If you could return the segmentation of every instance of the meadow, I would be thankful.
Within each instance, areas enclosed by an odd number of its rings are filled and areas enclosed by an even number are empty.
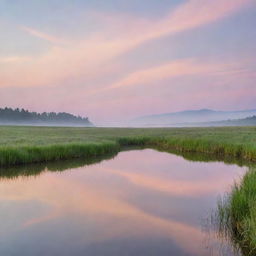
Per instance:
[[[24,164],[43,162],[66,159],[79,158],[89,158],[117,152],[128,146],[136,146],[153,147],[167,151],[173,149],[180,152],[195,152],[211,154],[222,156],[229,156],[250,161],[256,161],[256,127],[231,127],[209,128],[76,128],[54,127],[36,127],[0,126],[0,167]]]

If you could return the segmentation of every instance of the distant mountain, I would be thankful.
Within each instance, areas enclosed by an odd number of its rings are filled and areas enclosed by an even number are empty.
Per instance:
[[[156,115],[152,115],[140,117],[136,119],[132,120],[131,124],[136,126],[157,127],[186,126],[195,126],[196,124],[209,122],[213,122],[226,120],[241,119],[252,116],[256,115],[256,109],[239,111],[217,111],[209,109],[201,109],[199,110],[190,110],[179,112],[169,113]]]
[[[29,112],[28,110],[20,109],[4,108],[0,108],[0,125],[31,125],[54,126],[93,126],[93,125],[86,116],[86,118],[85,118],[67,113],[63,112],[59,113],[52,112],[48,113],[44,112],[44,113]]]

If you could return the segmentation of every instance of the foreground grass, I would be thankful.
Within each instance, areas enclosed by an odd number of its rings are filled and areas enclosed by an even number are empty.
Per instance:
[[[230,194],[225,198],[219,202],[218,208],[219,230],[224,237],[230,239],[236,247],[240,248],[244,256],[245,255],[256,255],[256,169],[251,169],[243,178],[240,184],[235,184]]]
[[[15,165],[50,161],[83,157],[88,158],[113,153],[120,151],[122,147],[131,146],[139,146],[154,147],[163,150],[168,150],[173,149],[180,152],[196,152],[212,154],[223,156],[228,156],[251,161],[256,161],[256,127],[234,127],[212,128],[159,128],[145,129],[123,128],[67,128],[45,127],[28,127],[2,126],[0,129],[0,167]]]

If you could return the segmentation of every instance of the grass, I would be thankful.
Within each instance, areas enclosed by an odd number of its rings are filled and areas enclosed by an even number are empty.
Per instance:
[[[120,150],[118,144],[109,142],[104,142],[102,143],[91,143],[89,144],[75,143],[51,145],[35,146],[8,147],[0,148],[0,166],[7,166],[24,164],[33,163],[46,162],[59,160],[63,160],[75,158],[80,158],[84,157],[88,159],[89,158],[106,155],[110,153],[117,152]]]
[[[73,128],[41,127],[26,127],[2,126],[0,129],[0,167],[24,164],[43,162],[66,159],[79,158],[90,158],[120,151],[123,147],[132,146],[139,146],[152,147],[167,151],[172,149],[181,152],[197,152],[237,158],[249,161],[256,161],[256,127],[233,127],[211,128],[159,128],[145,129],[123,128]]]
[[[235,184],[230,194],[220,201],[218,205],[218,209],[217,214],[218,218],[218,222],[220,234],[224,235],[224,237],[230,239],[235,247],[240,248],[243,254],[249,256],[256,255],[256,169],[250,169],[250,171],[246,173],[242,180],[240,184]]]

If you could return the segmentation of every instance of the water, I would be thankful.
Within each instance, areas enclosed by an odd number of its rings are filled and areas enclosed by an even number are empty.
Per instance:
[[[9,256],[71,256],[97,256],[154,255],[161,256],[166,255],[183,256],[234,255],[230,247],[205,231],[205,221],[216,207],[217,198],[229,190],[235,179],[242,177],[247,168],[234,165],[228,165],[221,162],[193,162],[172,154],[159,152],[149,149],[120,152],[115,158],[91,165],[73,168],[60,172],[54,172],[41,169],[40,174],[35,175],[38,170],[31,176],[20,176],[11,179],[6,177],[0,179],[0,255]]]

